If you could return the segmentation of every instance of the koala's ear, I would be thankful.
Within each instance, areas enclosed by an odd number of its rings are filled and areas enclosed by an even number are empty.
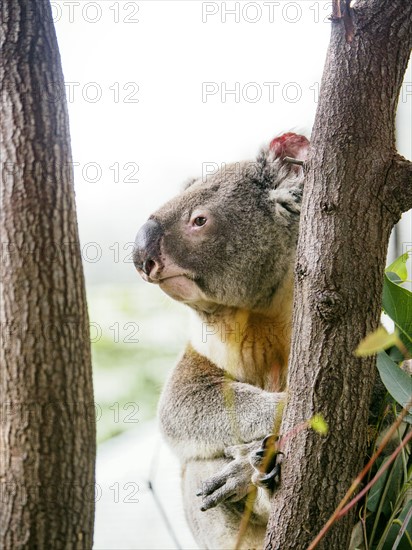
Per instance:
[[[309,147],[309,141],[305,136],[289,132],[281,135],[273,139],[270,143],[268,147],[262,149],[259,154],[256,161],[256,169],[257,178],[260,184],[265,187],[277,188],[287,180],[294,176],[295,177],[301,173],[301,167],[295,164],[289,163],[284,161],[284,157],[290,157],[303,161],[307,158]]]
[[[274,206],[277,215],[280,215],[283,220],[289,223],[288,220],[300,214],[303,188],[300,186],[295,186],[293,187],[278,187],[269,191],[269,199]]]
[[[309,141],[305,136],[289,132],[275,138],[270,142],[269,149],[274,158],[284,159],[286,157],[291,157],[300,160],[306,160],[308,153],[309,145]]]

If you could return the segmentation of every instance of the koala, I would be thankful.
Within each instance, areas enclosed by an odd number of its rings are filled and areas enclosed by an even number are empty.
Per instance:
[[[285,399],[287,367],[290,343],[293,288],[293,274],[303,180],[303,170],[298,164],[285,161],[286,157],[305,160],[310,142],[302,135],[287,133],[276,138],[259,152],[255,160],[227,165],[208,177],[191,180],[180,194],[151,215],[136,236],[133,258],[136,269],[145,281],[157,285],[169,296],[189,306],[194,314],[187,347],[165,386],[159,404],[159,420],[162,433],[181,461],[183,498],[187,519],[199,548],[226,549],[235,547],[248,493],[256,480],[263,439],[273,432],[275,416]],[[269,514],[270,491],[260,486],[243,540],[241,548],[253,549],[262,547]]]

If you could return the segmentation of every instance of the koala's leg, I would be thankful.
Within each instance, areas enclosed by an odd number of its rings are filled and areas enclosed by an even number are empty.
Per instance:
[[[201,497],[194,497],[204,480],[211,477],[219,470],[223,469],[230,461],[226,459],[213,459],[215,460],[190,461],[185,465],[182,478],[184,506],[187,520],[197,543],[200,549],[221,550],[229,550],[235,548],[241,520],[245,510],[245,498],[235,502],[231,501],[224,502],[213,508],[201,512]],[[260,550],[263,546],[270,507],[267,492],[259,488],[255,506],[251,516],[247,530],[241,544],[241,548],[246,550]],[[262,510],[267,511],[262,515]]]
[[[160,426],[164,436],[184,464],[183,485],[185,511],[191,529],[201,549],[228,550],[235,547],[241,520],[245,507],[245,489],[251,481],[251,467],[248,456],[250,444],[259,446],[263,438],[273,431],[277,407],[286,396],[282,393],[273,393],[234,379],[207,359],[189,347],[170,377],[163,392],[159,407]],[[267,490],[260,487],[242,547],[249,549],[262,548],[270,506]],[[225,458],[225,452],[235,444],[246,451],[233,460]],[[196,496],[206,480],[214,484],[210,494],[202,491],[206,511],[202,511],[202,496]],[[220,491],[220,478],[225,485],[224,494]]]

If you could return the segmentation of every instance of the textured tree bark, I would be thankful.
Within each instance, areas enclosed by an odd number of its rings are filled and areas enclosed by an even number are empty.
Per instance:
[[[2,160],[2,219],[1,223],[2,277],[1,313],[2,317],[1,453],[2,522],[0,546],[5,549],[31,548],[76,549],[91,548],[94,513],[94,483],[95,429],[88,319],[74,198],[68,118],[60,59],[49,2],[42,0],[3,0],[1,6],[2,24],[2,102],[1,106]]]
[[[374,378],[375,358],[354,358],[353,351],[362,338],[377,327],[380,315],[383,274],[390,231],[403,212],[412,207],[412,180],[411,163],[397,155],[395,147],[395,115],[398,98],[412,43],[412,3],[404,0],[385,2],[377,0],[358,0],[352,10],[344,0],[334,3],[331,39],[325,66],[318,108],[311,141],[311,154],[307,167],[297,255],[292,345],[289,372],[289,398],[281,429],[282,434],[319,412],[323,414],[329,425],[329,434],[324,438],[308,429],[287,441],[280,490],[276,493],[265,545],[267,549],[306,549],[329,518],[361,468],[364,459],[368,411]],[[348,515],[333,526],[318,548],[340,550],[348,547],[354,515]]]

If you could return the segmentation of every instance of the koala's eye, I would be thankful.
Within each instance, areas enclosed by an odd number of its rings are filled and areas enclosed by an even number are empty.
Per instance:
[[[200,227],[206,224],[207,218],[203,216],[197,216],[193,221],[193,225]]]

